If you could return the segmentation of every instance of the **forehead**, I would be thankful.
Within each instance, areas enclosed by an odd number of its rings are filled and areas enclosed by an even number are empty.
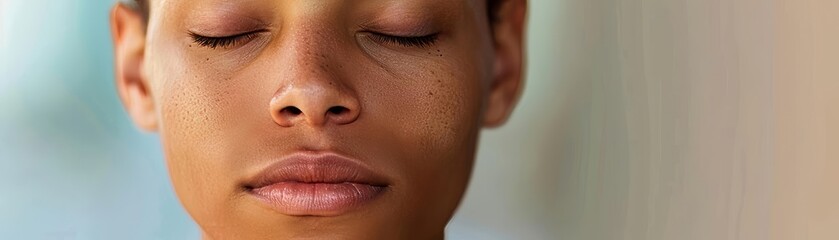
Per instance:
[[[336,23],[344,22],[371,21],[368,19],[385,18],[391,23],[400,22],[396,19],[422,19],[440,24],[451,24],[455,28],[471,27],[485,28],[492,18],[488,17],[488,10],[494,9],[487,6],[488,0],[282,0],[239,0],[235,1],[223,0],[150,0],[148,18],[152,29],[160,29],[156,25],[178,26],[184,21],[200,16],[207,16],[211,19],[243,19],[248,18],[264,22],[273,22],[280,19],[308,19],[301,22],[322,24],[327,23],[322,21],[312,21],[311,17]],[[490,3],[500,0],[489,0]]]
[[[463,4],[465,3],[470,6],[475,10],[482,10],[491,9],[498,5],[501,0],[291,0],[282,2],[289,2],[293,4],[298,3],[316,3],[320,5],[339,4],[345,4],[352,5],[373,3],[376,4],[401,4],[422,2],[445,6],[455,4]],[[236,1],[214,0],[132,0],[141,5],[149,5],[149,7],[157,7],[175,5],[186,3],[217,4],[229,3],[236,4],[275,4],[279,1],[273,0],[240,0]]]

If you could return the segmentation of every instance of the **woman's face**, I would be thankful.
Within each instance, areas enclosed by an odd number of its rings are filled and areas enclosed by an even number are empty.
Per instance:
[[[520,83],[520,34],[516,37],[515,20],[511,29],[492,29],[483,0],[441,0],[289,1],[153,0],[147,25],[137,30],[139,15],[119,6],[114,9],[113,21],[117,60],[117,84],[125,106],[140,127],[159,132],[175,191],[189,214],[194,218],[208,239],[308,238],[411,239],[440,238],[463,194],[471,173],[480,127],[502,123],[515,102]],[[505,26],[504,18],[496,26]]]

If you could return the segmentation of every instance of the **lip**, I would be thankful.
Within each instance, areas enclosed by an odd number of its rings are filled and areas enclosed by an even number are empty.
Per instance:
[[[271,208],[283,214],[295,216],[337,216],[370,203],[382,195],[389,185],[386,179],[358,161],[335,153],[320,153],[300,152],[288,156],[266,168],[244,186],[249,193]]]

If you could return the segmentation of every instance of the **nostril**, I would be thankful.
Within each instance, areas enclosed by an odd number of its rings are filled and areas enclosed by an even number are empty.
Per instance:
[[[354,122],[357,118],[359,113],[358,109],[354,108],[350,108],[342,106],[334,106],[327,109],[326,116],[328,120],[340,125],[347,124]]]
[[[333,106],[328,109],[328,112],[335,115],[340,115],[344,113],[349,112],[349,109],[345,107],[341,106]]]
[[[274,122],[284,127],[290,127],[294,125],[294,122],[298,120],[303,113],[302,110],[294,106],[287,106],[282,108],[278,111],[273,111],[272,116]]]
[[[286,107],[280,110],[280,113],[284,115],[296,116],[301,114],[302,112],[299,108],[292,106],[288,106],[290,107]]]

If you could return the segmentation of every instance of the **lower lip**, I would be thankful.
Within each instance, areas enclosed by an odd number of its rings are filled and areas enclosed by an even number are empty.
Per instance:
[[[317,183],[295,182],[280,182],[268,186],[252,189],[251,193],[274,209],[286,215],[301,216],[337,216],[371,202],[383,193],[385,187],[381,186],[376,186],[360,183]]]

